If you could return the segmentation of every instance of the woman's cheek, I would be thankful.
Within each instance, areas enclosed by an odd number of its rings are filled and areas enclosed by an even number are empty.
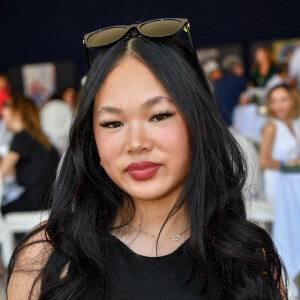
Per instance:
[[[184,148],[185,150],[188,145],[188,132],[186,127],[184,123],[182,122],[174,122],[171,127],[170,125],[166,130],[161,133],[161,139],[168,148],[173,148],[173,150],[180,149]]]
[[[100,157],[103,162],[108,162],[114,159],[120,155],[121,140],[115,136],[107,135],[102,134],[104,135],[100,135],[96,140],[97,142],[98,152]]]

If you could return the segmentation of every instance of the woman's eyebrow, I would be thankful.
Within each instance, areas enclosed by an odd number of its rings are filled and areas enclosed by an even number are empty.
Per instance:
[[[110,106],[105,106],[103,107],[99,110],[98,110],[97,114],[98,116],[106,112],[109,113],[120,113],[124,111],[122,109]]]
[[[166,101],[170,103],[173,103],[171,99],[164,96],[160,96],[160,95],[149,99],[142,104],[143,109],[144,108],[148,108],[153,106],[161,102],[165,102]],[[116,107],[110,106],[104,106],[98,110],[97,115],[98,116],[104,113],[121,113],[124,111],[121,109]]]
[[[155,104],[166,101],[170,103],[173,103],[171,99],[167,97],[163,96],[159,96],[161,95],[157,96],[156,96],[153,98],[148,99],[145,103],[142,104],[143,108],[148,108],[155,105]]]

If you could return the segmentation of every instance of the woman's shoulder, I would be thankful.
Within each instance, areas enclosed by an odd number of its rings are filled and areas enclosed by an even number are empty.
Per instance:
[[[19,152],[19,151],[23,153],[25,148],[26,149],[29,150],[33,142],[34,144],[34,139],[29,132],[25,129],[15,133],[12,139],[11,146],[11,147],[14,151]]]
[[[37,299],[39,294],[40,288],[39,274],[47,262],[53,250],[53,248],[50,242],[45,229],[46,225],[45,221],[32,229],[27,238],[17,249],[13,255],[11,262],[11,273],[8,278],[7,293],[7,297],[12,300],[17,299],[27,299],[31,295],[33,299]]]
[[[267,122],[264,128],[267,128],[267,130],[272,131],[278,131],[282,136],[282,134],[286,134],[286,131],[289,130],[287,124],[281,120],[276,118],[272,118],[268,123]]]
[[[277,123],[275,119],[272,119],[268,121],[265,125],[263,130],[265,131],[263,132],[275,133],[276,129],[276,127]]]
[[[43,261],[47,261],[49,257],[52,252],[53,248],[50,242],[49,236],[47,235],[46,230],[47,220],[34,227],[28,234],[28,238],[24,242],[19,245],[18,250],[15,255],[15,259],[14,259],[16,271],[20,267],[25,263],[27,267],[30,260],[33,265],[39,263],[43,266]]]
[[[266,142],[268,143],[272,143],[274,140],[276,135],[276,123],[273,119],[266,123],[262,131],[262,143]]]
[[[17,132],[14,134],[14,138],[19,138],[17,139],[22,138],[26,139],[30,138],[31,139],[32,137],[29,132],[25,129],[21,129],[23,130]]]

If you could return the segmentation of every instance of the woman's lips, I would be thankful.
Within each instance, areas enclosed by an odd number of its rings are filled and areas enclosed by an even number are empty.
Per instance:
[[[128,167],[124,170],[134,179],[139,180],[145,180],[150,178],[154,176],[158,171],[161,166],[162,165],[152,162],[147,161],[143,161],[141,162],[133,163],[127,166]]]

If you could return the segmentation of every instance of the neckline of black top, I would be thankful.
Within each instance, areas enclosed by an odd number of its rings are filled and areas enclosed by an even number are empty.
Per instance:
[[[168,254],[160,256],[146,256],[139,254],[135,252],[123,242],[118,238],[114,235],[110,233],[109,236],[117,243],[127,252],[132,255],[136,256],[142,259],[149,260],[165,259],[179,254],[186,248],[190,239],[191,238],[188,238],[178,247],[172,252]]]

